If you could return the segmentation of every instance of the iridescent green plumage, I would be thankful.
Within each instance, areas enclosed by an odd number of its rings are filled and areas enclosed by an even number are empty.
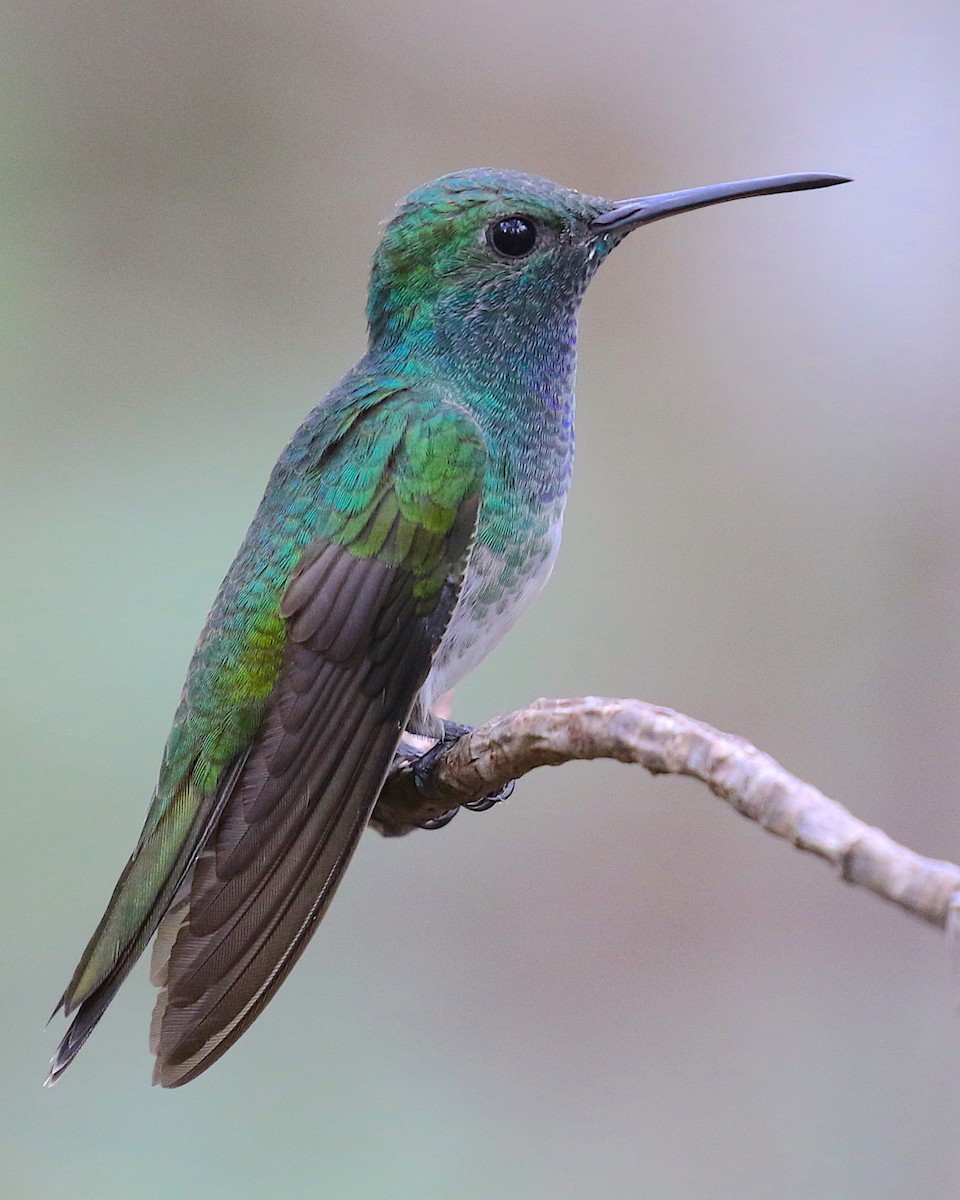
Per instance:
[[[613,204],[518,172],[474,171],[445,177],[410,194],[386,230],[374,259],[368,310],[370,345],[367,355],[306,419],[275,466],[258,512],[214,603],[193,656],[141,838],[60,1003],[76,1015],[52,1062],[51,1081],[70,1064],[150,938],[157,933],[151,974],[159,990],[151,1031],[157,1082],[174,1087],[199,1075],[235,1041],[269,1000],[309,940],[364,829],[403,729],[439,734],[432,702],[492,649],[543,585],[556,555],[573,456],[573,394],[577,310],[596,265],[631,229],[662,216],[738,196],[839,183],[834,177],[783,177]]]
[[[215,828],[227,828],[234,808],[249,807],[262,785],[253,772],[257,733],[274,720],[281,734],[264,754],[265,769],[274,777],[283,739],[296,742],[296,730],[284,729],[283,706],[295,692],[323,711],[324,696],[310,696],[318,674],[343,708],[352,688],[362,695],[354,721],[373,725],[362,745],[369,784],[354,792],[352,820],[323,833],[295,821],[275,839],[277,856],[296,857],[323,862],[323,836],[331,837],[334,863],[350,856],[450,614],[475,526],[486,451],[476,423],[434,387],[392,387],[357,377],[339,400],[330,401],[321,421],[304,425],[276,470],[258,515],[201,634],[164,758],[157,793],[138,846],[63,999],[64,1012],[82,1007],[76,1031],[60,1053],[63,1070],[168,910],[202,844],[216,854]],[[299,766],[286,794],[274,798],[273,805],[291,804],[295,790],[319,776],[330,795],[317,801],[316,812],[340,799],[340,790],[330,785],[330,762]],[[178,1038],[169,1038],[161,1082],[184,1082],[208,1037],[185,1054]],[[314,921],[331,896],[338,872],[307,896]],[[243,995],[224,1024],[242,1021],[254,996]],[[241,878],[241,872],[221,854],[221,880]],[[207,1066],[230,1043],[223,1036],[202,1058]],[[328,717],[350,733],[349,707]],[[236,968],[258,977],[240,946]],[[260,971],[268,983],[277,964],[274,955]],[[167,1010],[176,1002],[176,993],[162,997]],[[346,751],[340,748],[334,766],[344,762]],[[221,947],[217,970],[225,970]]]

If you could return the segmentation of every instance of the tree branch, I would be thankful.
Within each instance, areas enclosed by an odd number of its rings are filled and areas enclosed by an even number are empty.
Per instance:
[[[698,779],[745,817],[759,823],[764,829],[830,862],[845,881],[865,888],[952,934],[960,925],[960,867],[951,863],[922,857],[854,817],[846,808],[797,778],[750,743],[671,710],[635,700],[589,698],[542,700],[486,723],[442,751],[419,786],[410,767],[418,752],[404,743],[370,822],[387,837],[402,834],[452,809],[494,792],[537,767],[600,758],[639,764],[652,773],[686,775]]]

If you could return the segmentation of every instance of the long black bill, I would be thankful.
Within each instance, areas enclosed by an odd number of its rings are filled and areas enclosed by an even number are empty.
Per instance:
[[[822,174],[793,174],[725,183],[624,200],[611,210],[595,218],[590,224],[590,229],[598,233],[626,232],[669,216],[736,199],[763,195],[828,187],[852,181],[844,177]]]

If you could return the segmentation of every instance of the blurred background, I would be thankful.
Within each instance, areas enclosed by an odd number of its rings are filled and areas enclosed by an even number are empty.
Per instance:
[[[0,249],[3,839],[0,843],[0,1192],[14,1199],[87,1198],[557,1200],[579,1197],[733,1200],[951,1200],[960,1192],[960,1021],[944,939],[739,819],[699,786],[612,764],[575,765],[526,778],[507,805],[398,842],[367,835],[320,935],[266,1014],[215,1069],[183,1091],[152,1090],[146,1042],[152,995],[141,966],[61,1086],[39,1088],[61,1028],[42,1028],[138,834],[193,641],[280,450],[301,418],[362,352],[367,263],[395,199],[436,174],[473,165],[521,167],[593,193],[622,196],[771,173],[816,170],[854,175],[848,188],[735,203],[641,231],[602,269],[582,312],[577,469],[561,562],[541,603],[457,696],[455,715],[473,723],[542,695],[637,694],[744,735],[891,835],[928,855],[960,857],[960,418],[960,234],[960,12],[954,0],[733,0],[473,3],[265,0],[9,0],[0,19],[3,187]]]

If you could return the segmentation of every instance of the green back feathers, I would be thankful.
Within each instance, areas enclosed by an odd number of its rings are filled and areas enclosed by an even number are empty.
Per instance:
[[[317,503],[322,516],[317,534],[347,548],[358,558],[376,557],[389,566],[403,566],[412,573],[421,613],[434,606],[449,568],[443,546],[465,499],[481,489],[486,457],[484,442],[471,416],[440,399],[409,393],[392,400],[373,417],[359,422],[348,443],[325,457]]]
[[[230,770],[235,775],[257,731],[282,671],[289,640],[282,607],[284,593],[307,547],[318,542],[335,543],[357,559],[374,559],[410,573],[416,613],[427,614],[438,604],[445,582],[464,565],[450,559],[451,534],[466,509],[475,516],[475,499],[482,485],[486,455],[485,444],[472,418],[434,393],[381,391],[358,409],[320,413],[297,435],[311,447],[307,454],[294,438],[286,468],[275,474],[256,519],[223,586],[198,643],[165,752],[157,790],[137,847],[114,891],[109,906],[63,997],[67,1013],[93,995],[125,961],[134,962],[171,900],[202,839]],[[332,440],[317,437],[318,419],[334,434]]]

